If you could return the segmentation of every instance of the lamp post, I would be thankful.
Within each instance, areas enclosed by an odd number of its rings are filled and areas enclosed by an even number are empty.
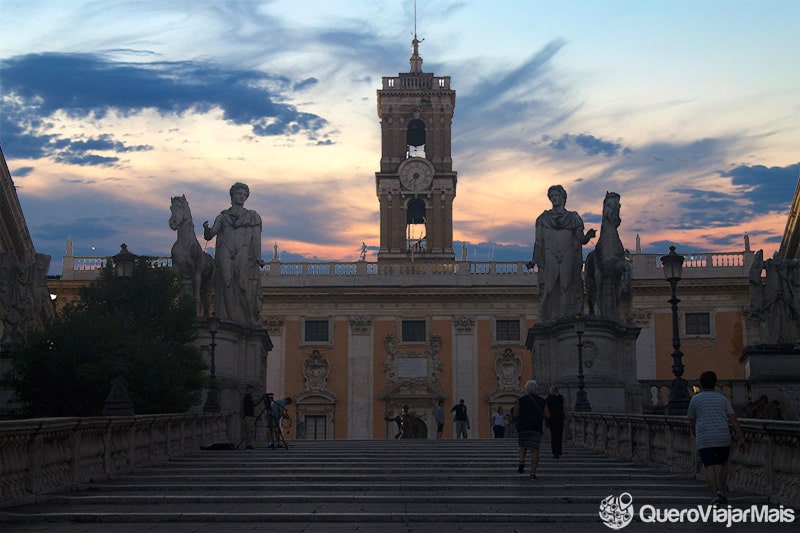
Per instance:
[[[574,324],[574,330],[578,338],[578,387],[579,389],[576,397],[575,412],[590,412],[591,408],[585,388],[583,369],[583,357],[582,352],[584,344],[581,338],[585,332],[585,323],[582,316],[578,315],[575,319]]]
[[[113,263],[115,277],[121,281],[122,288],[120,299],[120,335],[119,346],[116,353],[116,361],[115,376],[111,382],[111,389],[103,407],[103,416],[130,416],[134,415],[133,405],[129,396],[127,376],[126,353],[125,349],[128,296],[128,283],[132,275],[137,256],[129,252],[126,243],[122,243],[120,252],[111,258]]]
[[[673,349],[672,356],[673,360],[672,371],[675,376],[670,386],[669,399],[665,414],[676,416],[684,416],[687,412],[690,399],[687,380],[683,379],[684,367],[682,360],[683,354],[680,349],[680,343],[678,313],[678,305],[680,301],[676,295],[677,284],[680,280],[682,275],[682,267],[685,257],[676,253],[675,246],[670,246],[669,253],[660,258],[663,268],[665,277],[671,287],[671,298],[669,302],[672,308],[672,318],[673,336],[672,341]]]
[[[208,331],[211,337],[210,352],[211,359],[210,364],[209,386],[204,407],[204,412],[216,413],[220,412],[220,406],[218,402],[218,398],[216,384],[215,361],[215,351],[216,345],[215,338],[219,328],[219,318],[213,313],[207,320]]]

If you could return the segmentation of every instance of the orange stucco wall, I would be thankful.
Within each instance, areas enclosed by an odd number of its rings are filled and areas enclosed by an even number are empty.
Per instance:
[[[680,350],[683,354],[682,361],[685,368],[683,378],[689,380],[696,380],[703,371],[714,370],[720,379],[744,379],[744,367],[738,361],[743,351],[742,314],[738,312],[718,312],[711,315],[714,320],[713,337],[687,337],[682,334]],[[656,313],[654,320],[657,379],[670,379],[674,377],[672,370],[672,313]]]

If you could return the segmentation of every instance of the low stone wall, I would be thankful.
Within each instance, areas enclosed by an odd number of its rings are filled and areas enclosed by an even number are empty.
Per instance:
[[[682,417],[589,413],[570,413],[574,444],[636,462],[656,465],[705,480],[688,419]],[[732,450],[729,477],[729,488],[735,492],[739,491],[766,496],[770,503],[800,508],[800,422],[794,422],[751,419],[740,419],[747,447],[746,453],[740,453],[735,445]]]
[[[230,413],[214,414],[147,415],[127,417],[57,418],[30,419],[15,421],[0,421],[0,507],[33,502],[38,494],[74,488],[83,483],[106,479],[117,473],[127,472],[136,467],[155,463],[196,450],[202,445],[228,441],[228,426],[234,416]]]

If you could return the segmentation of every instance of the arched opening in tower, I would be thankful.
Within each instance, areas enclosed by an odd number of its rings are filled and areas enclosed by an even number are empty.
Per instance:
[[[407,222],[406,229],[407,251],[414,252],[424,252],[426,249],[426,209],[424,201],[419,198],[414,198],[409,201],[407,205]]]
[[[407,133],[407,157],[425,157],[426,129],[425,123],[419,119],[414,119],[409,122]]]

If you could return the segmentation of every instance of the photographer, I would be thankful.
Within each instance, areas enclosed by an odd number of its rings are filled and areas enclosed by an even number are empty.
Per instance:
[[[272,400],[272,395],[265,395],[268,401],[266,410],[267,416],[267,427],[270,440],[269,448],[274,449],[276,445],[280,447],[284,445],[280,423],[282,419],[291,419],[287,410],[287,406],[292,404],[292,400],[289,396],[283,399]]]

